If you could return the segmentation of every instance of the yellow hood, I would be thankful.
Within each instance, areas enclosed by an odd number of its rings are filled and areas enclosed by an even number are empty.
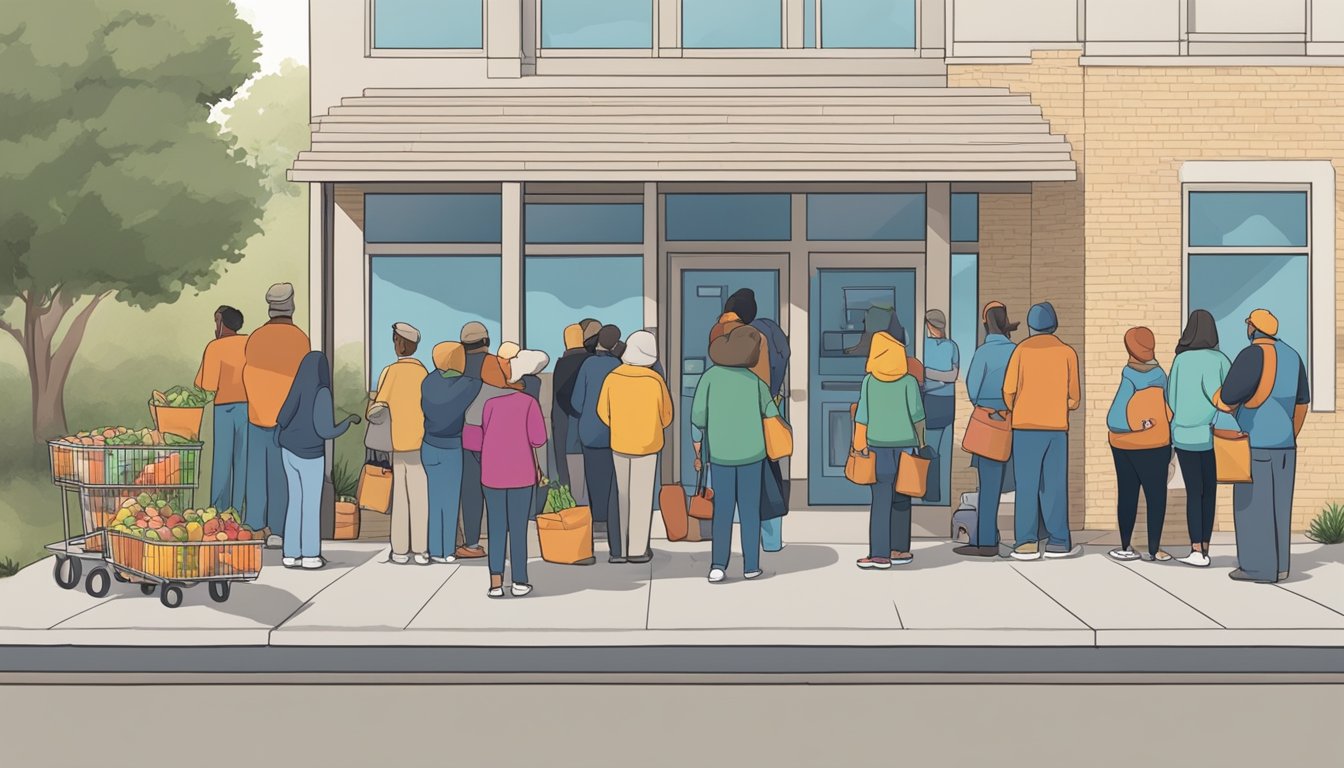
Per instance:
[[[582,348],[584,339],[583,328],[578,324],[573,324],[566,327],[563,334],[564,344],[566,350],[574,350]]]
[[[908,373],[908,364],[905,346],[896,341],[894,337],[884,331],[873,336],[865,370],[881,382],[893,382]]]
[[[453,371],[461,374],[465,369],[466,356],[464,346],[457,342],[442,342],[434,347],[432,353],[432,359],[436,368],[442,371]]]

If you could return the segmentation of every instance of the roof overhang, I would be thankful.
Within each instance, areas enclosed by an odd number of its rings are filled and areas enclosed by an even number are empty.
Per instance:
[[[371,89],[314,119],[311,150],[300,153],[288,176],[294,182],[696,181],[773,182],[864,181],[1075,181],[1076,167],[1064,136],[1051,133],[1049,124],[1028,97],[997,88],[758,88],[607,88]]]

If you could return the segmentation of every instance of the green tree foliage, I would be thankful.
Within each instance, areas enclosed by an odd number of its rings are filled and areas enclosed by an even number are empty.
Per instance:
[[[0,328],[24,348],[31,388],[33,437],[39,440],[66,432],[64,390],[70,368],[98,305],[109,299],[143,309],[175,301],[186,288],[202,289],[216,282],[224,265],[241,259],[246,241],[260,230],[259,218],[268,195],[264,175],[236,139],[208,120],[212,105],[232,97],[256,70],[257,34],[236,12],[230,0],[2,0],[0,8],[0,204]]]
[[[246,152],[250,163],[267,173],[266,186],[271,193],[294,197],[302,195],[307,185],[289,182],[286,178],[286,172],[298,154],[310,146],[308,68],[288,58],[282,63],[278,72],[256,78],[248,88],[246,96],[223,110],[229,132],[236,136],[240,147]]]

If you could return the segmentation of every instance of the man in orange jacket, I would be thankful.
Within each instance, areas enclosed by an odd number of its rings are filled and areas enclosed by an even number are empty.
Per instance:
[[[1008,362],[1003,389],[1005,403],[1012,414],[1016,491],[1015,518],[1016,546],[1011,556],[1022,561],[1042,558],[1039,542],[1042,522],[1048,535],[1044,558],[1061,558],[1078,554],[1082,549],[1072,546],[1068,515],[1068,443],[1069,413],[1080,406],[1082,396],[1077,352],[1054,335],[1059,323],[1053,305],[1046,302],[1033,306],[1028,313],[1028,325],[1032,336],[1018,344]]]

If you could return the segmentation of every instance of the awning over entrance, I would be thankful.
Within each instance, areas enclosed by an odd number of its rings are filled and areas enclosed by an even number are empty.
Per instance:
[[[299,182],[640,181],[816,182],[821,181],[1073,181],[1077,175],[1067,140],[1055,134],[1029,97],[994,88],[577,88],[370,89],[315,118],[312,151],[301,152],[288,177]]]

